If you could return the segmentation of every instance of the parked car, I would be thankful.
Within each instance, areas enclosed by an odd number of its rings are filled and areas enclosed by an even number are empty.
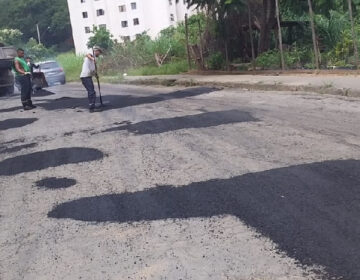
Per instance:
[[[49,87],[50,86],[64,84],[66,83],[66,79],[64,71],[56,61],[43,61],[45,62],[35,63],[40,66],[38,69],[34,69],[34,73],[37,73],[42,72],[45,76],[46,81]]]

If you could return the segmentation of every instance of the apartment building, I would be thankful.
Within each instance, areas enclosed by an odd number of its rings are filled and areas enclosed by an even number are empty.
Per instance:
[[[120,41],[135,39],[137,34],[141,34],[145,31],[154,39],[162,30],[184,20],[186,14],[192,15],[196,10],[188,9],[185,0],[179,0],[177,4],[175,0],[68,0],[68,4],[76,51],[78,54],[88,52],[86,45],[91,34],[92,26],[104,27],[110,31],[114,38]]]

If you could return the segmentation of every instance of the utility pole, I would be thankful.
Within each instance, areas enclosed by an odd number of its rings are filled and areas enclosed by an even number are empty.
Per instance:
[[[279,46],[281,58],[281,63],[282,69],[284,72],[285,68],[285,63],[283,50],[282,37],[281,25],[280,18],[279,4],[279,0],[275,0],[276,6],[276,13],[278,28],[278,34]]]
[[[356,32],[355,27],[353,16],[352,5],[352,1],[350,0],[348,0],[349,11],[349,15],[351,23],[352,29],[353,42],[354,48],[354,52],[356,67],[358,70],[359,66],[359,56],[358,51],[357,36]]]
[[[316,35],[315,28],[314,19],[314,15],[312,7],[312,3],[311,0],[308,0],[309,10],[311,26],[312,34],[313,43],[315,59],[315,64],[318,71],[320,69],[319,60],[319,55],[317,45]]]
[[[36,24],[38,39],[38,43],[41,44],[40,32],[38,23]]]

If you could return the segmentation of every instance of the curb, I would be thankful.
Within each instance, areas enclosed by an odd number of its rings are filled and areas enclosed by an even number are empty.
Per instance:
[[[197,86],[223,87],[228,88],[240,88],[249,90],[272,91],[293,91],[297,92],[301,91],[306,92],[312,92],[322,94],[327,94],[343,96],[350,97],[360,97],[360,90],[349,89],[345,88],[336,88],[332,86],[296,86],[288,85],[280,83],[270,84],[262,84],[258,83],[254,84],[250,83],[240,83],[204,82],[200,82],[193,79],[185,79],[163,78],[154,78],[144,79],[141,78],[137,79],[126,79],[121,82],[122,84],[137,85],[150,85],[173,86],[182,86],[186,87]]]

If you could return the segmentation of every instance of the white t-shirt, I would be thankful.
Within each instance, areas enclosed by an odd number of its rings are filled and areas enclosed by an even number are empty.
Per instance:
[[[95,65],[94,61],[93,61],[87,57],[85,57],[82,68],[82,71],[80,75],[80,78],[92,77],[94,75],[95,71]]]

